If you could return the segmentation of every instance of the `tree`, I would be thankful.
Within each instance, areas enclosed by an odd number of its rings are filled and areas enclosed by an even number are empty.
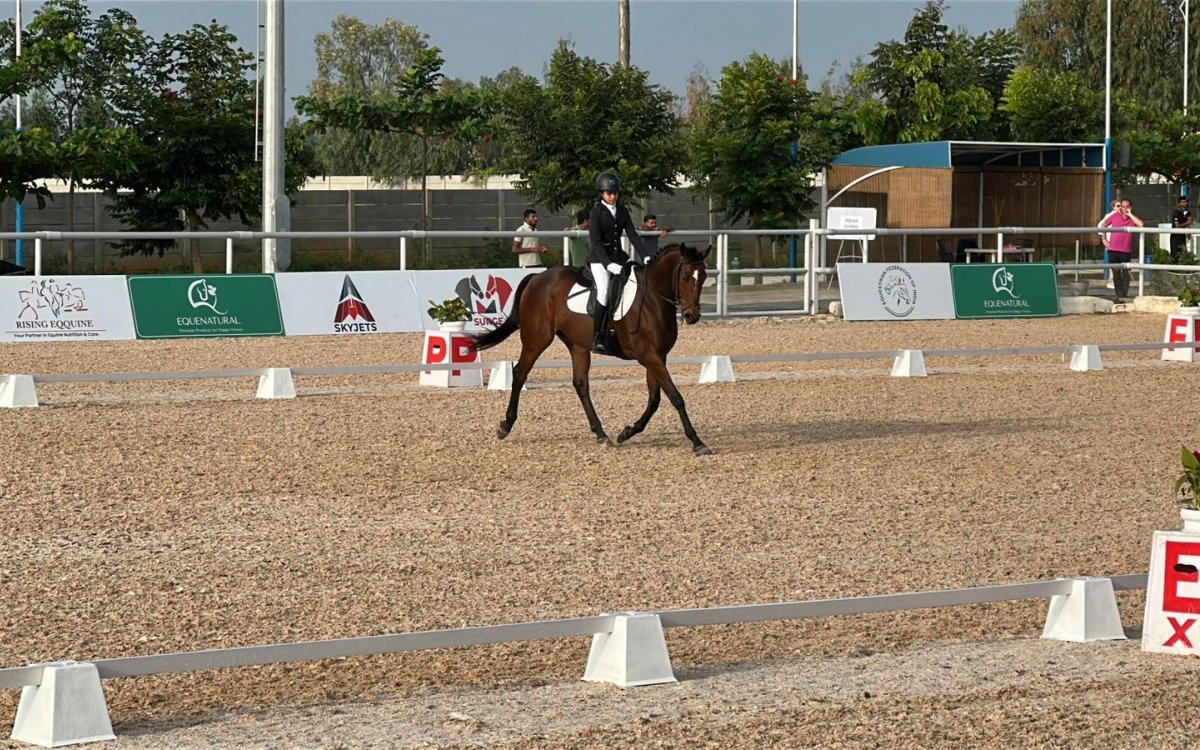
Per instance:
[[[108,129],[112,121],[106,96],[112,90],[116,76],[114,72],[128,69],[147,49],[147,39],[132,16],[123,10],[115,9],[94,19],[83,0],[47,0],[35,17],[46,17],[42,33],[48,38],[74,38],[81,43],[81,51],[59,66],[54,76],[36,91],[48,105],[50,122],[46,125],[60,138],[69,137],[86,128]],[[89,176],[79,170],[83,164],[70,164],[66,176],[68,187],[68,230],[74,231],[75,188],[80,178]],[[74,240],[68,240],[66,258],[68,274],[74,271]]]
[[[591,205],[595,198],[594,182],[597,174],[608,169],[619,173],[625,196],[634,203],[653,192],[671,193],[685,164],[685,151],[677,116],[673,113],[674,96],[663,88],[649,83],[647,73],[634,67],[609,66],[575,53],[562,41],[547,64],[544,86],[529,78],[511,87],[502,98],[499,122],[512,153],[505,161],[506,170],[520,176],[515,185],[518,192],[554,212],[565,207],[576,209]]]
[[[1182,101],[1183,29],[1177,8],[1179,0],[1124,0],[1113,4],[1112,77],[1114,94],[1163,113],[1179,107]],[[1024,51],[1023,62],[1035,68],[1053,72],[1073,72],[1079,76],[1085,86],[1103,94],[1105,87],[1106,0],[1023,0],[1017,11],[1016,32]],[[1200,19],[1194,15],[1191,21],[1191,53],[1196,53],[1200,32]],[[1190,82],[1193,97],[1199,84],[1192,75]],[[1193,12],[1200,13],[1195,6],[1200,4],[1191,3]]]
[[[335,18],[328,33],[318,34],[314,41],[318,72],[310,84],[307,97],[330,103],[339,97],[369,98],[388,95],[416,61],[418,53],[428,48],[428,36],[414,26],[389,18],[379,25],[370,25],[355,17],[342,14]],[[368,175],[381,180],[393,179],[415,171],[411,166],[419,161],[419,145],[410,136],[386,132],[365,132],[341,128],[326,128],[315,140],[315,148],[324,173],[342,175]]]
[[[255,131],[253,86],[246,74],[252,57],[234,45],[236,40],[226,27],[213,22],[206,26],[197,24],[184,34],[168,35],[150,45],[142,67],[129,73],[129,78],[113,98],[115,121],[130,128],[137,138],[127,165],[96,180],[112,201],[111,212],[138,230],[195,231],[205,228],[210,220],[235,218],[252,225],[261,215],[261,164],[255,161]],[[290,194],[312,173],[313,162],[305,157],[304,145],[294,127],[286,136],[287,162],[285,185]],[[175,241],[128,241],[117,244],[124,253],[164,253]],[[200,274],[204,270],[196,241],[192,240],[187,254],[193,271]]]
[[[412,136],[420,145],[419,173],[422,183],[422,230],[428,227],[427,181],[431,143],[441,143],[458,139],[472,139],[484,129],[488,116],[489,98],[483,91],[466,87],[443,87],[441,69],[444,62],[437,47],[418,51],[414,63],[395,81],[392,92],[373,96],[341,95],[328,100],[311,97],[297,97],[296,110],[312,118],[310,127],[319,131],[335,128]]]
[[[1007,135],[1002,122],[996,122],[995,111],[1005,81],[1017,62],[1017,39],[1004,31],[973,37],[963,32],[950,32],[942,22],[945,6],[944,0],[928,0],[916,13],[906,29],[904,40],[878,43],[872,51],[872,59],[855,74],[854,85],[875,95],[857,107],[857,128],[867,143],[912,142],[945,139],[993,139]]]
[[[1165,178],[1174,186],[1173,193],[1177,194],[1180,185],[1200,185],[1200,115],[1193,110],[1186,117],[1179,110],[1162,115],[1147,106],[1128,108],[1133,121],[1121,134],[1122,140],[1130,145],[1131,161],[1129,170],[1120,170],[1115,174],[1118,182],[1127,183],[1137,175],[1148,176],[1157,174]]]
[[[1064,143],[1100,141],[1103,137],[1103,94],[1087,86],[1080,75],[1072,71],[1051,71],[1023,65],[1013,73],[1003,96],[1002,111],[1008,116],[1013,136],[1017,141]]]
[[[746,218],[752,228],[792,228],[811,210],[811,174],[830,154],[816,152],[817,145],[801,135],[806,125],[811,123],[810,96],[804,81],[789,78],[789,64],[755,53],[742,62],[727,64],[706,112],[690,135],[690,173],[696,190],[711,197],[730,224]],[[762,264],[760,236],[755,236],[754,250],[756,267]],[[797,156],[792,158],[793,142],[797,143]]]

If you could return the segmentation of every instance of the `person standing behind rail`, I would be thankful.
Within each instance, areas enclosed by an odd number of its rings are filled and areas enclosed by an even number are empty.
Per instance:
[[[570,262],[573,267],[582,267],[586,265],[589,246],[589,237],[572,237],[569,241]],[[589,219],[590,213],[587,209],[576,212],[576,224],[568,230],[586,231],[589,229]]]
[[[1104,243],[1112,263],[1130,263],[1133,248],[1134,234],[1122,232],[1107,234],[1104,238]],[[1101,223],[1101,227],[1143,227],[1143,221],[1132,213],[1130,200],[1126,198],[1121,200],[1118,213],[1107,217]],[[1113,275],[1116,303],[1123,303],[1128,296],[1131,274],[1127,268],[1113,269]]]
[[[544,246],[540,245],[537,237],[530,235],[525,237],[516,236],[513,240],[512,247],[512,252],[517,255],[519,268],[545,268],[545,263],[542,256],[549,250]],[[529,208],[523,212],[524,223],[515,231],[521,234],[534,232],[537,228],[538,218],[536,210]]]
[[[1177,206],[1172,215],[1172,228],[1191,228],[1193,224],[1193,218],[1190,212],[1190,201],[1188,195],[1180,195]],[[1182,254],[1189,241],[1190,236],[1181,234],[1171,234],[1169,243],[1172,262],[1178,265],[1182,260]]]

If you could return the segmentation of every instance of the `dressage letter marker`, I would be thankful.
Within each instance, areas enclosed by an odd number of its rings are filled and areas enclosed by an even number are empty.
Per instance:
[[[1142,649],[1148,651],[1196,655],[1200,654],[1200,630],[1195,627],[1200,605],[1200,534],[1184,531],[1154,531],[1143,628]]]
[[[1164,343],[1187,342],[1194,342],[1200,339],[1200,318],[1193,314],[1185,314],[1173,313],[1168,315],[1164,337]],[[1193,362],[1200,360],[1196,348],[1169,348],[1162,350],[1161,360],[1171,360]]]
[[[422,364],[474,363],[479,361],[478,353],[472,347],[470,337],[460,333],[437,331],[426,331],[425,343],[422,355]],[[439,369],[441,370],[421,371],[418,384],[443,387],[482,387],[482,372],[478,369],[454,370]]]

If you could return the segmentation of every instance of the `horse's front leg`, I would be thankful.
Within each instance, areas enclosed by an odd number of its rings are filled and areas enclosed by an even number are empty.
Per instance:
[[[626,426],[617,437],[616,442],[620,444],[644,431],[653,416],[659,407],[661,400],[661,389],[656,378],[647,369],[648,402],[643,414],[632,424]]]
[[[652,362],[643,362],[648,371],[648,376],[654,377],[666,393],[668,400],[675,408],[679,414],[685,434],[692,443],[694,455],[708,455],[713,453],[698,436],[688,416],[684,400],[673,381],[665,364],[660,359]]]
[[[590,397],[590,387],[589,374],[591,358],[591,351],[586,347],[570,345],[573,370],[572,382],[582,405],[588,420],[590,430],[594,433],[598,442],[607,442],[608,438],[602,426]]]

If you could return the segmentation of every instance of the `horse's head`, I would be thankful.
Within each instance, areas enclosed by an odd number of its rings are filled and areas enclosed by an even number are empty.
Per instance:
[[[705,261],[711,251],[711,246],[701,251],[682,243],[676,246],[680,254],[680,260],[675,279],[675,303],[683,313],[686,324],[695,324],[701,318],[700,297],[706,277],[706,268]]]

